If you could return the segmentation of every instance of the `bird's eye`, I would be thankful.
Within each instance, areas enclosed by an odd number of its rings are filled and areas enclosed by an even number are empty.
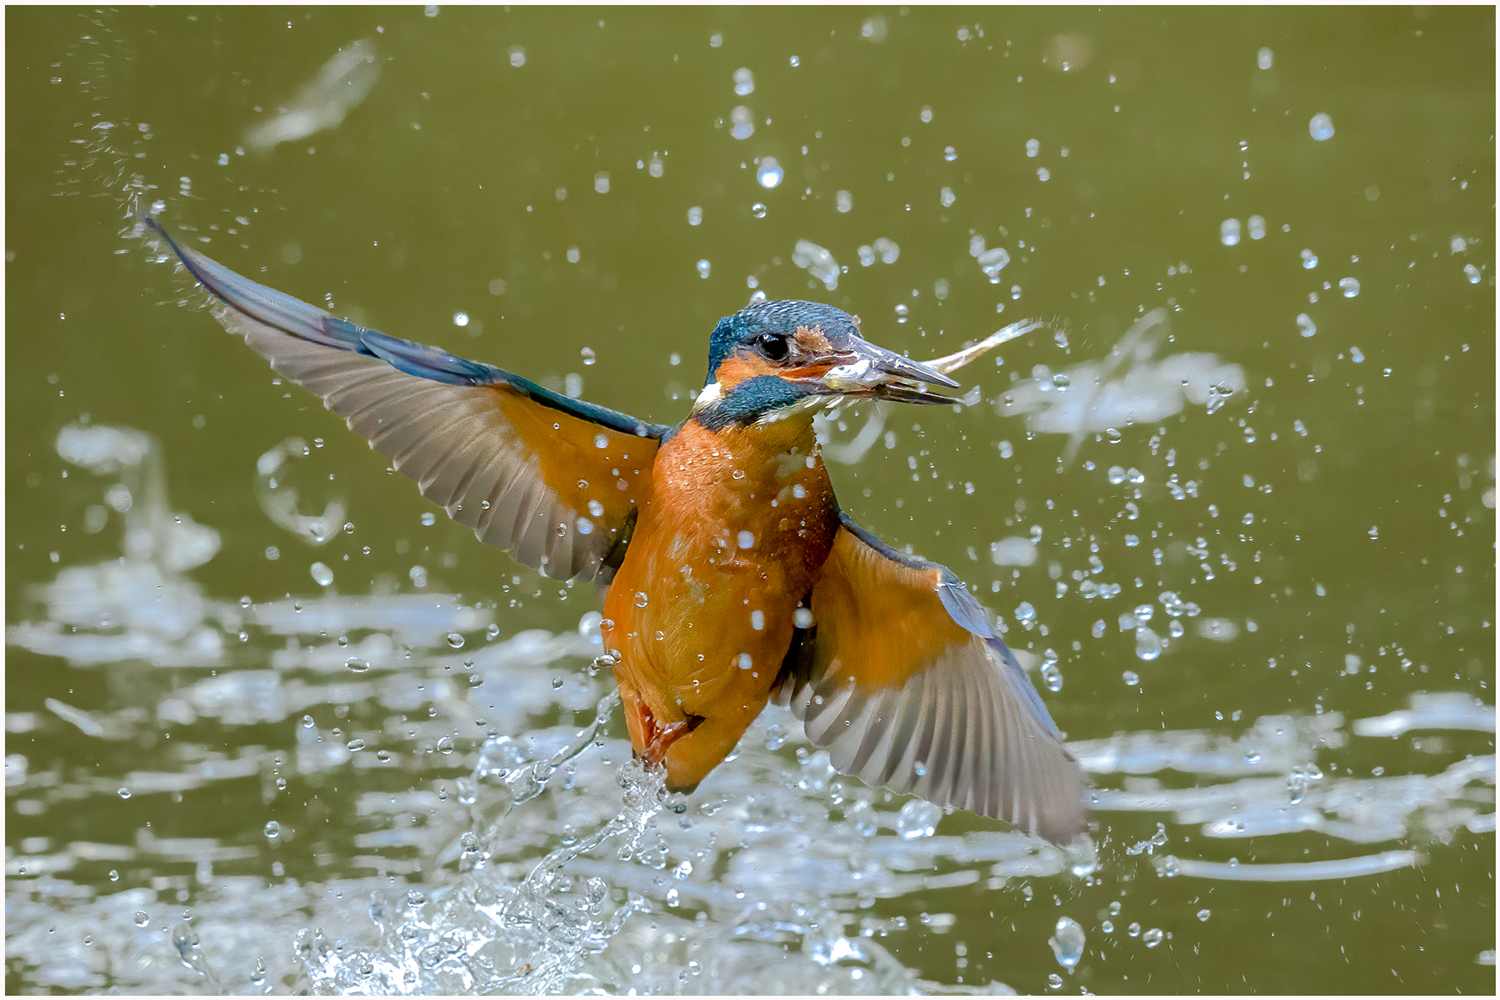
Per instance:
[[[786,337],[782,334],[762,333],[757,340],[761,353],[772,361],[780,361],[787,357],[789,348]]]

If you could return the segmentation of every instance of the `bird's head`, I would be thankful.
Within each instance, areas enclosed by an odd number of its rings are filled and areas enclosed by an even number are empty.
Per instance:
[[[925,390],[921,382],[954,388],[959,384],[937,371],[868,342],[860,334],[857,318],[831,306],[803,301],[785,300],[756,303],[720,321],[711,335],[708,378],[694,405],[693,414],[710,428],[775,419],[811,411],[845,397],[865,397],[915,403],[952,403],[952,398]]]

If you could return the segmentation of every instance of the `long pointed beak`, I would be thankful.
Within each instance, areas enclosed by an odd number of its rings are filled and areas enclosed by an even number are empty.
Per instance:
[[[834,393],[924,404],[953,403],[953,398],[928,391],[920,386],[922,382],[956,389],[960,384],[935,369],[868,342],[860,342],[852,348],[853,360],[829,370],[822,378],[823,384]]]

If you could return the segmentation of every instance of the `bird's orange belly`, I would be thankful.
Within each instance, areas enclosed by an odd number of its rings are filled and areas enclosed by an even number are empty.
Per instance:
[[[794,482],[768,479],[734,494],[719,492],[716,504],[707,504],[700,488],[674,490],[669,479],[644,511],[606,600],[601,628],[604,647],[614,654],[616,675],[635,751],[651,763],[665,763],[669,787],[691,789],[732,750],[745,730],[764,707],[798,626],[798,611],[829,553],[838,518],[820,463],[804,467]]]

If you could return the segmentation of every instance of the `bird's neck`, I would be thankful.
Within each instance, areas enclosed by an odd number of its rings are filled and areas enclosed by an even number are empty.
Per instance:
[[[806,423],[809,427],[812,415],[826,404],[829,398],[808,385],[772,376],[760,375],[730,381],[728,377],[738,374],[733,363],[727,363],[720,368],[722,379],[705,384],[694,403],[690,417],[708,429],[717,432],[734,426]]]

